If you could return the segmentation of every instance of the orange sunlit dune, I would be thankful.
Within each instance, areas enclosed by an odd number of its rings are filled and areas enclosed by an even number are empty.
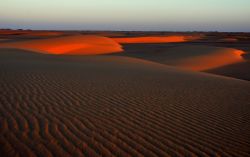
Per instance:
[[[136,37],[120,38],[114,38],[112,39],[119,43],[125,44],[134,43],[164,43],[179,42],[183,42],[192,40],[197,39],[197,37],[185,36],[150,36],[146,37]]]
[[[43,53],[54,54],[65,54],[76,55],[74,54],[81,55],[92,55],[99,54],[114,53],[123,51],[122,46],[111,39],[110,38],[92,35],[85,35],[87,36],[80,35],[76,35],[74,36],[62,37],[47,39],[32,40],[19,42],[9,43],[4,43],[0,44],[0,47],[9,48],[14,48],[23,49],[41,52]]]
[[[187,57],[179,58],[175,60],[170,61],[172,66],[173,65],[174,65],[181,68],[196,71],[202,71],[210,69],[217,68],[222,66],[229,65],[234,63],[243,62],[245,61],[243,57],[242,56],[245,52],[240,50],[228,48],[223,48],[204,46],[185,46],[182,48],[175,48],[170,51],[172,51],[177,53],[181,51],[183,51],[182,54],[183,53],[189,51],[200,51],[199,55],[191,55]]]

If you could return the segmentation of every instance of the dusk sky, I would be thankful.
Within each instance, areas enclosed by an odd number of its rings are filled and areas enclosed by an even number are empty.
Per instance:
[[[245,31],[250,32],[250,0],[0,0],[0,28],[11,28],[34,29],[87,30],[130,30],[153,31]]]

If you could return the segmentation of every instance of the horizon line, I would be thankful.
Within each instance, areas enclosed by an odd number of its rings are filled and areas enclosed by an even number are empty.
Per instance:
[[[126,30],[110,29],[103,29],[105,30],[99,29],[67,29],[38,29],[20,28],[14,28],[16,29],[10,28],[0,28],[0,30],[19,30],[28,31],[26,30],[33,31],[75,31],[98,32],[169,32],[169,33],[173,32],[173,33],[177,32],[181,32],[185,33],[185,32],[202,33],[234,33],[250,33],[250,31],[226,31],[210,30],[206,31],[198,30],[185,30],[181,31],[167,30],[131,30],[133,29],[129,30],[130,29]]]

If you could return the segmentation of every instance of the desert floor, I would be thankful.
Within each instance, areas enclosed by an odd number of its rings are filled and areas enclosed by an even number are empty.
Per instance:
[[[250,156],[250,56],[250,34],[244,33],[204,33],[200,32],[190,33],[140,32],[108,32],[46,31],[0,30],[0,156],[18,156],[22,157],[33,156],[43,157],[48,156],[120,156],[212,156]]]

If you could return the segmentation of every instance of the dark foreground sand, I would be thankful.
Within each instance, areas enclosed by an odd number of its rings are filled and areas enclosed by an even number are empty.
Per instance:
[[[0,150],[1,156],[108,156],[210,156],[250,156],[250,85],[248,81],[190,71],[185,71],[165,65],[144,60],[127,57],[115,56],[56,56],[36,53],[14,49],[0,49]]]

